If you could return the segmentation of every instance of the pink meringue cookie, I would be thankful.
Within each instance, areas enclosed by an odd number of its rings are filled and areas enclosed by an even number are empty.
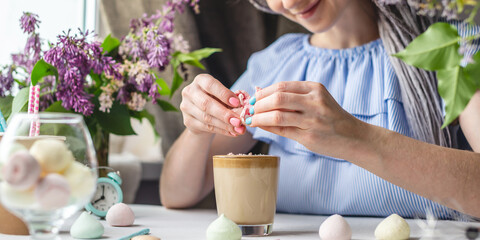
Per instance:
[[[3,176],[6,182],[13,188],[19,190],[26,190],[32,187],[37,183],[41,173],[41,169],[40,165],[32,155],[26,150],[22,150],[16,152],[11,155],[8,161],[3,169]]]
[[[68,182],[63,176],[55,173],[48,174],[48,175],[40,181],[35,190],[35,196],[36,200],[42,208],[49,209],[60,208],[66,206],[69,201],[70,196],[71,192]]]
[[[132,210],[127,204],[122,203],[118,203],[114,205],[108,210],[106,217],[106,221],[112,226],[116,226],[115,227],[119,226],[121,227],[126,226],[130,226],[134,223],[135,217],[135,216]]]

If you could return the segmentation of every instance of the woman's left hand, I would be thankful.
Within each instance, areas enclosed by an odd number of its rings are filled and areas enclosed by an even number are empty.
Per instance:
[[[354,117],[343,109],[341,107],[322,84],[313,82],[303,81],[288,81],[274,84],[259,91],[255,94],[256,102],[254,105],[254,114],[251,120],[250,127],[259,127],[265,130],[294,140],[300,143],[312,151],[324,155],[346,159],[355,152],[347,150],[359,148],[358,144],[363,135],[362,131],[365,131],[365,123]]]

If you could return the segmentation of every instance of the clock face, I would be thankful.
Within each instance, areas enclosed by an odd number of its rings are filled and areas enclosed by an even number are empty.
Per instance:
[[[111,207],[115,204],[119,202],[119,194],[116,189],[116,188],[111,185],[111,184],[104,182],[98,182],[96,192],[91,202],[92,206],[98,210],[106,212]]]

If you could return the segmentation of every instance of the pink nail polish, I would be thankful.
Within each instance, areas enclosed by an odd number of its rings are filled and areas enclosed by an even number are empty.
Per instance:
[[[240,119],[236,118],[230,118],[229,122],[235,127],[240,127],[241,123]]]
[[[245,129],[242,125],[241,127],[235,127],[234,129],[237,133],[242,134],[243,134],[243,133]]]
[[[232,97],[230,98],[229,99],[229,103],[235,107],[238,107],[240,103],[240,102],[237,98],[233,97]]]

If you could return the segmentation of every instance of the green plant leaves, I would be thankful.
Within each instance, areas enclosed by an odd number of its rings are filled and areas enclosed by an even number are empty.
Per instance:
[[[120,46],[120,40],[116,38],[111,36],[111,34],[109,34],[104,40],[101,46],[103,50],[103,53],[110,53],[114,51],[114,50]]]
[[[13,99],[15,99],[11,96],[6,96],[2,98],[0,98],[0,110],[2,113],[6,121],[10,116],[12,111],[12,107]]]
[[[449,125],[453,121],[457,118],[464,109],[475,92],[477,88],[475,83],[473,82],[471,78],[466,75],[463,68],[459,66],[455,66],[457,67],[437,71],[438,87],[439,94],[443,98],[445,102],[445,106],[446,114],[444,123],[442,127],[443,128]]]
[[[57,101],[53,103],[46,109],[45,108],[45,112],[53,112],[66,113],[70,113],[73,112],[66,109],[61,105],[62,103],[61,101]]]
[[[98,105],[97,103],[94,114],[101,128],[113,134],[120,135],[134,135],[136,134],[133,129],[131,125],[130,119],[130,115],[126,105],[120,104],[115,100],[109,113],[103,112],[98,109]]]
[[[159,86],[158,93],[161,95],[170,95],[171,93],[171,91],[168,85],[164,79],[157,76],[156,81],[157,85]]]
[[[166,101],[158,99],[157,101],[159,105],[162,109],[162,110],[167,111],[177,111],[179,110],[170,103]]]
[[[53,75],[58,79],[58,73],[57,69],[53,66],[49,64],[42,59],[40,59],[35,65],[31,73],[31,84],[35,86],[42,78],[46,76]]]
[[[447,23],[440,22],[432,25],[422,34],[415,39],[402,51],[393,55],[407,63],[416,67],[428,70],[440,70],[454,67],[459,65],[462,58],[462,56],[458,53],[460,37],[455,27]]]
[[[29,88],[27,87],[21,89],[14,98],[13,101],[12,106],[12,110],[11,114],[13,115],[19,112],[26,112],[28,109],[28,100]]]

